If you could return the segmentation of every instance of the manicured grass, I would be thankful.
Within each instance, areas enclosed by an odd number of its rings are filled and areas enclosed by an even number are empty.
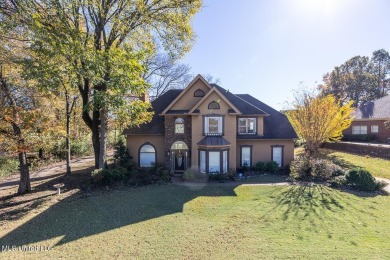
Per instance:
[[[390,254],[390,197],[380,195],[363,197],[319,185],[309,186],[249,186],[229,184],[225,185],[204,185],[180,186],[171,184],[133,189],[128,189],[105,192],[96,192],[91,195],[73,195],[46,209],[42,208],[33,213],[14,222],[6,223],[0,231],[0,245],[49,245],[54,247],[51,251],[41,252],[2,252],[0,257],[17,259],[28,258],[51,259],[55,258],[102,259],[121,258],[136,259],[253,259],[276,258],[359,259],[386,259]]]
[[[332,150],[326,149],[321,149],[321,152],[324,156],[333,160],[340,165],[350,169],[356,167],[361,167],[369,171],[373,176],[380,177],[390,179],[390,160],[378,158],[367,156],[361,156]]]

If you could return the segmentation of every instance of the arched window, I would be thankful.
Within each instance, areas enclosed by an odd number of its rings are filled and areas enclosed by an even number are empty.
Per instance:
[[[182,118],[177,118],[175,121],[175,133],[179,134],[183,134],[184,132],[184,119]]]
[[[205,92],[203,90],[199,89],[194,92],[194,97],[201,97],[205,96]]]
[[[220,109],[220,106],[218,102],[214,101],[213,101],[209,103],[208,108],[209,109]]]
[[[156,151],[153,145],[146,143],[140,147],[139,154],[139,166],[142,167],[152,167],[155,165],[156,161]]]

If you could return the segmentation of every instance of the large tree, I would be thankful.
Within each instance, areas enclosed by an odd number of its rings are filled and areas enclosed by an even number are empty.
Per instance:
[[[349,127],[352,121],[351,114],[353,110],[352,106],[353,100],[342,106],[332,94],[324,97],[315,94],[308,91],[303,91],[296,94],[295,100],[292,104],[290,110],[286,113],[289,120],[300,138],[302,138],[305,142],[305,150],[308,155],[312,155],[316,153],[321,144],[328,141],[337,141],[341,139],[343,130]]]
[[[52,112],[52,96],[39,94],[33,82],[26,80],[22,77],[23,71],[23,59],[27,56],[25,45],[18,40],[6,39],[0,38],[0,143],[7,144],[4,148],[9,154],[17,154],[19,161],[20,182],[19,183],[18,193],[22,194],[31,190],[29,167],[27,160],[27,152],[36,150],[39,147],[44,147],[48,145],[47,138],[49,135],[54,140],[60,133],[57,124]],[[18,37],[18,35],[13,36]]]
[[[140,96],[148,90],[148,86],[142,78],[143,68],[140,64],[147,52],[153,49],[154,39],[156,39],[172,57],[179,57],[189,50],[194,37],[190,22],[192,18],[201,6],[201,0],[60,0],[5,0],[0,5],[0,9],[4,17],[21,23],[31,31],[31,47],[36,56],[62,57],[64,71],[74,76],[75,81],[71,85],[78,90],[84,107],[82,117],[85,123],[92,132],[92,141],[95,154],[95,168],[102,168],[106,160],[107,120],[110,115],[120,117],[128,124],[138,124],[151,118],[151,114],[147,112],[150,104],[127,98],[136,95]],[[37,65],[41,61],[36,59]]]
[[[354,106],[357,106],[373,99],[374,86],[375,84],[372,72],[372,64],[367,56],[355,56],[340,66],[337,66],[332,72],[325,74],[323,78],[324,84],[319,86],[324,96],[331,94],[335,96],[340,101],[347,104],[350,100],[354,101]]]
[[[364,56],[356,56],[348,60],[341,65],[334,68],[331,72],[327,73],[323,76],[323,83],[318,86],[324,96],[331,94],[344,104],[350,102],[348,101],[353,100],[356,107],[365,103],[382,97],[390,93],[390,55],[385,49],[379,49],[381,50],[374,51],[371,58]]]

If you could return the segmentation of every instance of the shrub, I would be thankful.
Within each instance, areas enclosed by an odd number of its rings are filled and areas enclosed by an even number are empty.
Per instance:
[[[120,167],[121,168],[109,169],[100,169],[92,171],[92,176],[96,182],[103,183],[101,184],[109,185],[117,181],[123,181],[128,175],[127,169]]]
[[[359,168],[354,168],[356,169],[351,169],[346,176],[346,180],[347,184],[350,184],[353,188],[364,191],[372,191],[379,190],[384,187],[383,183],[376,181],[376,179],[367,171],[363,169]]]
[[[278,163],[274,161],[269,161],[271,162],[267,162],[265,165],[265,168],[267,172],[275,173],[278,172],[279,168],[279,167]]]
[[[300,180],[305,179],[311,176],[311,165],[310,161],[307,157],[301,156],[297,157],[292,161],[290,167],[290,175],[292,178]]]
[[[258,172],[264,172],[266,169],[266,164],[264,162],[260,162],[260,161],[256,163],[255,166],[255,170]]]
[[[126,166],[127,169],[128,163],[131,158],[129,155],[127,148],[123,139],[122,138],[115,144],[114,148],[115,150],[114,154],[114,158],[118,163],[121,166]]]
[[[205,173],[201,173],[201,172],[192,168],[188,168],[184,173],[183,175],[183,179],[184,181],[197,182],[206,182],[208,178],[208,177]]]
[[[330,180],[332,177],[345,175],[343,169],[329,160],[316,158],[311,158],[304,156],[299,156],[291,163],[290,168],[290,176],[295,179],[302,180],[309,179],[313,179],[325,181]]]
[[[169,172],[170,171],[164,168],[166,167],[158,167],[156,171],[156,175],[159,177],[161,181],[166,182],[170,181],[171,179]]]
[[[232,168],[230,168],[227,173],[227,178],[231,180],[235,180],[236,174],[237,174],[236,169]]]
[[[4,157],[0,157],[0,177],[7,177],[14,173],[18,172],[18,169],[19,163],[17,159],[10,158]]]
[[[74,156],[82,156],[92,152],[92,148],[90,142],[87,138],[84,138],[79,140],[73,139],[71,141],[71,155]],[[66,144],[65,139],[61,139],[57,144],[48,151],[51,154],[55,157],[61,159],[65,159],[66,157]]]

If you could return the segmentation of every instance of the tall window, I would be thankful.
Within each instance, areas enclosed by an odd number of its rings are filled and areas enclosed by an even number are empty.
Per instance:
[[[238,121],[238,134],[255,134],[256,132],[256,119],[254,118],[239,118]]]
[[[278,163],[279,167],[283,166],[282,165],[283,155],[283,147],[279,146],[275,146],[273,147],[272,148],[272,161],[274,161]]]
[[[371,128],[371,133],[378,133],[379,132],[379,128],[378,125],[372,125]]]
[[[225,173],[228,171],[228,151],[226,150],[211,150],[213,151],[200,150],[199,153],[199,166],[200,172],[212,174]]]
[[[150,144],[143,144],[145,145],[141,146],[139,154],[139,163],[140,167],[152,167],[155,165],[156,161],[156,152],[154,147]]]
[[[223,135],[223,117],[221,116],[206,116],[208,117],[204,117],[204,129],[205,135],[217,136],[218,135]]]
[[[206,151],[200,151],[200,170],[202,173],[206,173]]]
[[[356,135],[363,134],[367,134],[367,127],[366,125],[363,125],[359,126],[352,126],[352,134]]]
[[[184,132],[184,119],[182,118],[177,118],[175,121],[175,133],[179,134],[183,134]]]
[[[252,148],[253,147],[247,146],[242,146],[241,149],[241,166],[247,166],[251,167]]]

